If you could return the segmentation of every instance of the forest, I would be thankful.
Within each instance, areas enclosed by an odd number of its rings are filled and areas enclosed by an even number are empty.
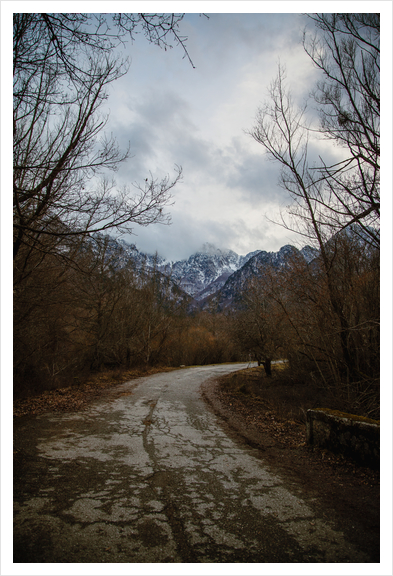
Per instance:
[[[136,222],[145,226],[164,221],[172,190],[182,174],[179,167],[173,178],[148,179],[137,188],[117,190],[113,181],[101,175],[127,159],[127,151],[121,152],[113,138],[97,138],[105,126],[98,113],[108,85],[127,72],[129,64],[113,56],[115,45],[140,27],[149,42],[165,46],[171,37],[188,55],[185,38],[178,32],[183,15],[113,15],[114,35],[106,32],[107,19],[79,14],[14,14],[14,183],[13,194],[14,302],[14,398],[30,396],[49,390],[79,385],[93,374],[115,369],[189,366],[255,360],[265,367],[265,378],[271,377],[272,361],[285,360],[286,378],[297,386],[319,385],[354,413],[379,419],[380,344],[379,133],[379,16],[375,14],[346,14],[310,15],[320,33],[314,39],[304,39],[304,48],[324,78],[315,88],[314,99],[319,107],[321,135],[336,142],[345,153],[341,164],[309,166],[307,151],[309,134],[304,111],[293,102],[282,67],[270,88],[270,99],[258,112],[255,126],[250,135],[282,169],[281,182],[293,201],[282,225],[295,229],[318,249],[319,256],[310,263],[294,257],[284,268],[263,269],[243,287],[236,306],[222,308],[212,299],[209,307],[198,311],[170,277],[152,269],[138,269],[130,263],[119,268],[117,253],[108,250],[108,231],[128,232]]]

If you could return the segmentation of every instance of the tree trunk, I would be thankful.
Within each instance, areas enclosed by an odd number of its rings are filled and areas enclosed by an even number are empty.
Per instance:
[[[127,346],[126,353],[126,368],[129,369],[131,364],[131,351],[129,347],[130,346]]]
[[[264,367],[265,371],[267,377],[271,377],[272,376],[271,365],[271,360],[272,359],[268,358],[263,362],[262,363]]]

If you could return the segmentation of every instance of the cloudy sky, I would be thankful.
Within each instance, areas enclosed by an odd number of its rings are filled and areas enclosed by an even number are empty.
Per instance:
[[[307,96],[319,76],[302,48],[302,37],[305,26],[312,31],[312,24],[308,18],[297,13],[206,13],[208,18],[197,13],[187,14],[181,24],[181,33],[188,37],[187,47],[196,69],[184,58],[180,46],[166,52],[148,43],[142,35],[126,48],[132,62],[128,74],[112,85],[108,102],[110,117],[108,126],[122,146],[131,145],[131,157],[120,169],[116,179],[120,185],[143,180],[151,173],[155,176],[174,175],[175,164],[183,168],[183,179],[174,190],[174,204],[170,209],[172,220],[171,226],[156,225],[145,228],[135,226],[135,236],[124,238],[135,243],[140,250],[176,260],[187,257],[207,242],[245,254],[256,249],[276,251],[286,243],[303,241],[273,222],[289,202],[286,192],[278,186],[279,167],[267,159],[262,148],[247,132],[253,128],[258,107],[266,100],[268,87],[276,75],[279,62],[286,67],[288,82],[294,95],[300,102]],[[254,2],[250,7],[261,8],[266,3]],[[326,143],[315,143],[322,151]],[[219,3],[222,10],[227,3]]]

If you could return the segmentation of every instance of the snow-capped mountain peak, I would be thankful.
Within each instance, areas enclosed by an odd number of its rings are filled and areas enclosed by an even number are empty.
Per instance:
[[[211,243],[205,243],[201,248],[187,259],[171,262],[157,255],[145,254],[139,251],[135,245],[129,244],[122,239],[116,242],[122,247],[123,253],[118,265],[124,265],[127,260],[132,262],[134,267],[144,269],[153,269],[171,276],[172,280],[185,292],[195,300],[200,301],[223,288],[231,276],[235,280],[240,273],[243,277],[243,268],[248,267],[252,272],[260,260],[267,260],[278,265],[288,257],[296,249],[292,246],[284,246],[277,252],[268,252],[257,250],[244,255],[239,255],[232,250],[219,248]],[[315,253],[310,247],[306,247],[301,251],[305,259],[310,260]]]

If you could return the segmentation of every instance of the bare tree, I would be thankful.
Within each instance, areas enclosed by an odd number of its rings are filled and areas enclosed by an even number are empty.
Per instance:
[[[375,13],[352,14],[312,14],[308,16],[320,31],[311,38],[304,34],[304,47],[306,52],[323,75],[312,95],[319,108],[320,120],[320,130],[323,136],[334,141],[345,151],[346,157],[340,162],[332,166],[326,165],[321,157],[321,165],[317,168],[329,192],[329,201],[336,214],[330,216],[339,227],[347,226],[356,222],[374,245],[379,245],[380,189],[379,163],[380,153],[380,15]]]
[[[280,69],[278,77],[271,87],[271,102],[259,111],[258,123],[252,134],[257,141],[262,144],[270,155],[282,165],[281,183],[291,194],[293,199],[292,214],[295,218],[294,223],[299,226],[299,230],[309,238],[317,242],[323,269],[326,279],[330,303],[339,320],[342,353],[349,371],[354,365],[349,345],[350,327],[343,303],[344,295],[337,284],[336,272],[333,265],[336,255],[330,248],[329,240],[335,231],[330,215],[330,208],[323,179],[315,179],[313,171],[308,168],[308,132],[304,130],[305,110],[296,108],[289,92],[285,87],[283,71]]]
[[[174,179],[166,177],[159,181],[152,176],[141,185],[136,183],[118,190],[113,179],[108,174],[116,170],[119,164],[128,158],[128,151],[121,152],[114,138],[103,133],[107,119],[98,112],[106,97],[108,85],[127,72],[129,63],[114,53],[115,48],[125,42],[127,33],[132,39],[140,27],[148,40],[164,48],[170,47],[170,36],[183,47],[186,56],[185,37],[180,36],[178,27],[183,15],[167,14],[117,14],[111,19],[106,15],[66,14],[14,14],[14,259],[19,254],[22,246],[26,248],[24,256],[33,248],[44,252],[48,250],[47,236],[54,238],[49,249],[53,252],[67,235],[81,235],[116,228],[121,231],[130,231],[135,223],[146,225],[156,222],[168,223],[169,217],[163,210],[171,201],[171,190],[181,177],[181,169],[177,167]]]
[[[379,247],[380,188],[379,165],[380,147],[379,118],[379,16],[375,14],[330,14],[310,16],[323,33],[311,39],[304,35],[305,50],[323,74],[323,78],[311,94],[319,109],[320,123],[316,128],[311,123],[308,105],[297,106],[286,84],[285,69],[280,65],[277,78],[270,87],[270,100],[259,109],[255,126],[251,134],[282,167],[281,183],[290,193],[294,201],[288,216],[295,216],[294,220],[283,220],[284,225],[302,232],[321,243],[321,239],[354,224],[364,237],[375,246]],[[311,139],[318,137],[334,141],[342,150],[343,160],[330,166],[321,156],[318,161],[309,158]]]
[[[323,250],[324,243],[331,231],[331,223],[327,215],[328,203],[322,181],[314,176],[308,165],[309,135],[306,113],[307,105],[297,107],[288,88],[285,83],[286,76],[285,69],[280,66],[277,77],[270,85],[270,101],[266,102],[258,111],[255,126],[251,132],[254,139],[264,147],[270,158],[278,162],[281,166],[280,183],[291,195],[293,202],[288,215],[296,217],[290,222],[283,220],[285,226],[290,227],[306,236],[311,240],[317,240],[319,248]]]
[[[285,340],[288,340],[288,326],[282,309],[277,303],[277,295],[280,290],[276,272],[269,266],[260,270],[258,275],[248,281],[242,295],[240,307],[233,314],[233,335],[244,351],[251,354],[254,359],[258,361],[258,365],[263,365],[267,376],[272,376],[271,365],[272,361],[278,359],[283,353]],[[276,299],[271,296],[272,291],[275,291]]]

